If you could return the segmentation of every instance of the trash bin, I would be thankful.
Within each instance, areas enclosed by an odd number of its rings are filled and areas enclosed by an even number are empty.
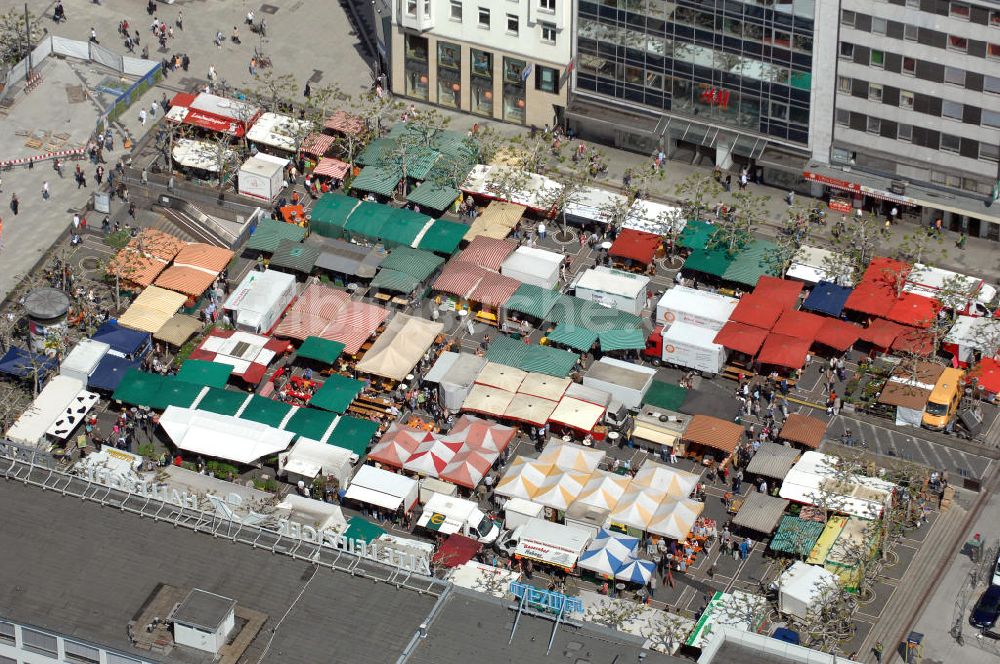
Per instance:
[[[922,657],[922,642],[924,634],[913,631],[908,636],[906,642],[906,647],[905,658],[906,664],[919,664]]]

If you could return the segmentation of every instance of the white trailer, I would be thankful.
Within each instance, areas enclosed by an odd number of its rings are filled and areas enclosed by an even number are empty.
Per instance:
[[[542,505],[529,500],[518,498],[510,498],[503,506],[505,518],[504,524],[509,531],[523,525],[533,518],[543,518],[545,509]]]
[[[721,373],[726,366],[727,352],[724,347],[713,342],[715,332],[706,328],[682,322],[675,322],[663,333],[663,346],[662,361],[679,367],[696,370],[705,374],[714,375]]]
[[[284,273],[273,270],[265,270],[264,272],[250,271],[224,303],[224,309],[231,312],[233,324],[238,330],[258,334],[267,334],[277,323],[279,318],[292,301],[296,294],[296,281],[294,275]]]
[[[738,299],[707,291],[703,291],[681,286],[675,286],[664,293],[656,307],[656,323],[667,327],[675,322],[681,322],[700,326],[717,332],[725,325],[738,303]]]
[[[503,552],[518,559],[527,559],[561,568],[568,572],[574,571],[580,556],[586,549],[592,538],[588,531],[535,518],[511,532],[505,533],[502,537],[498,548]]]
[[[957,287],[972,297],[966,302],[944,302],[945,306],[957,309],[962,314],[974,316],[991,316],[991,309],[987,306],[997,298],[997,290],[980,278],[961,274],[917,263],[913,267],[903,291],[911,292],[933,298],[940,298],[942,289],[948,288],[953,289]]]
[[[645,307],[647,290],[651,280],[646,276],[602,266],[597,266],[586,271],[577,277],[574,283],[576,297],[587,300],[591,300],[609,308],[621,310],[639,315]]]
[[[656,373],[655,369],[633,364],[612,358],[605,357],[592,364],[583,378],[583,385],[594,388],[611,394],[614,401],[618,401],[630,410],[637,410],[640,406],[646,393],[651,385]]]
[[[242,195],[270,202],[274,201],[283,188],[284,176],[284,168],[288,164],[288,160],[262,153],[258,153],[247,160],[240,168],[238,175],[238,191]]]

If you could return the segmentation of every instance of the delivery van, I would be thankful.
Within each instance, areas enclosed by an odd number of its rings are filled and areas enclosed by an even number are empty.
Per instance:
[[[939,377],[928,399],[922,419],[922,427],[933,430],[945,430],[952,422],[956,416],[964,388],[963,381],[965,374],[963,370],[952,368],[946,368]]]
[[[544,506],[529,500],[518,498],[511,498],[506,501],[503,507],[505,518],[504,522],[505,526],[509,531],[525,524],[533,518],[543,518],[545,510]]]
[[[560,568],[569,573],[574,571],[580,556],[586,549],[592,538],[590,532],[574,527],[560,524],[537,518],[533,518],[523,525],[504,533],[499,539],[498,548],[501,552],[516,559],[526,559]]]
[[[676,286],[666,291],[656,305],[656,324],[667,327],[676,322],[682,322],[717,331],[725,325],[740,300],[717,293],[680,286]]]
[[[428,499],[423,508],[423,512],[417,522],[417,526],[444,535],[458,533],[486,544],[496,541],[500,533],[499,527],[490,517],[480,510],[475,502],[442,494],[434,494]]]
[[[728,355],[724,347],[713,342],[716,331],[693,324],[682,322],[675,322],[667,328],[659,325],[647,339],[644,355],[651,358],[653,365],[658,366],[662,363],[697,371],[707,376],[717,375],[725,369]]]

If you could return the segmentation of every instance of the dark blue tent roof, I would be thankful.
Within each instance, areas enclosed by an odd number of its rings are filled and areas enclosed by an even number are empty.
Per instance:
[[[120,381],[131,368],[139,368],[140,362],[108,354],[103,357],[94,371],[88,379],[88,388],[113,391],[117,388]]]
[[[837,317],[841,315],[845,303],[852,291],[852,288],[835,284],[831,282],[820,281],[812,290],[802,304],[802,309],[804,309]]]
[[[775,630],[772,638],[795,645],[800,644],[800,635],[795,631],[784,627],[780,627]]]
[[[0,373],[21,377],[31,376],[36,366],[39,368],[40,378],[45,376],[56,368],[56,360],[39,354],[34,354],[17,347],[11,347],[0,360]]]
[[[101,325],[92,337],[94,340],[109,344],[111,350],[116,351],[124,355],[133,355],[149,342],[150,337],[148,333],[140,332],[121,327],[115,321],[107,321]]]

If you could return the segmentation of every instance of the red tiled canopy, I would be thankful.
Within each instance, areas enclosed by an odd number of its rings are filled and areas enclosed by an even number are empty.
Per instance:
[[[822,327],[818,331],[814,341],[838,351],[846,351],[859,339],[862,333],[862,327],[849,322],[831,318],[824,318]]]
[[[812,313],[796,310],[785,310],[770,331],[774,334],[782,334],[807,341],[811,344],[814,340],[827,319],[821,316]]]
[[[785,308],[793,309],[797,303],[803,287],[801,282],[784,279],[780,279],[769,275],[762,275],[754,289],[753,294],[756,295],[766,296],[767,299],[781,303]]]
[[[804,365],[811,345],[811,341],[796,338],[781,334],[770,333],[765,340],[757,358],[758,363],[779,366],[791,369],[799,369]]]

